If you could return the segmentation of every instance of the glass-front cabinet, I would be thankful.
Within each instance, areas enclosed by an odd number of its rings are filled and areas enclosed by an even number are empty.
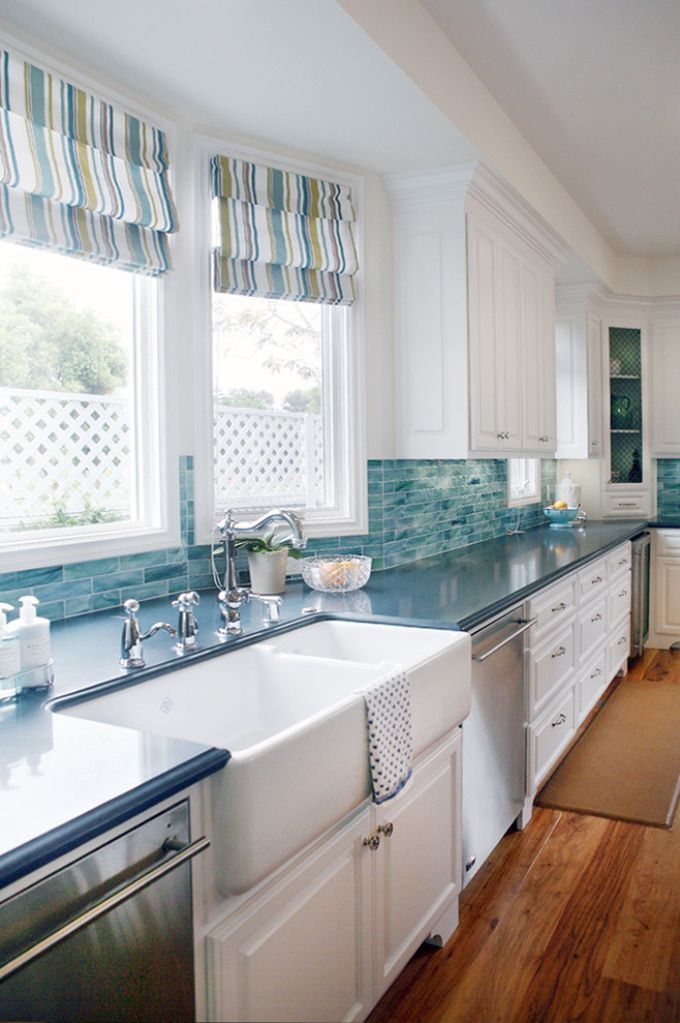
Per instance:
[[[609,391],[606,412],[608,427],[606,431],[605,514],[635,517],[651,513],[651,466],[648,447],[646,384],[647,371],[644,327],[612,322],[608,324],[605,334],[606,354],[605,371]]]

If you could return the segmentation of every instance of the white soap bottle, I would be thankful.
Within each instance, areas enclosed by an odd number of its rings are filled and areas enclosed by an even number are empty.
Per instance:
[[[6,679],[18,673],[21,668],[20,643],[17,632],[7,627],[7,620],[6,613],[13,610],[13,606],[6,603],[0,603],[0,679]]]
[[[37,617],[36,610],[39,600],[33,596],[21,596],[20,600],[21,608],[18,622],[14,623],[16,631],[20,644],[22,671],[38,667],[47,663],[51,657],[50,622],[47,618]]]

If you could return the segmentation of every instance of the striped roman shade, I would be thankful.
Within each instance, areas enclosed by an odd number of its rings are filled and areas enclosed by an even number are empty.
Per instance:
[[[178,229],[177,216],[168,178],[169,165],[165,132],[0,48],[0,234],[20,242],[155,276],[171,269],[167,235]]]
[[[329,304],[351,304],[355,299],[354,276],[359,268],[353,230],[355,216],[350,187],[254,164],[240,159],[217,156],[211,160],[212,192],[217,209],[217,236],[214,254],[214,286],[217,291]]]

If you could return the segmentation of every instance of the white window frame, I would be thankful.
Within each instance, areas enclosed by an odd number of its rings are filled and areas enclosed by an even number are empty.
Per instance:
[[[328,178],[351,186],[358,210],[363,209],[363,181],[361,177],[303,161],[291,161],[273,153],[235,145],[223,139],[202,136],[195,139],[193,161],[195,209],[194,266],[196,270],[196,292],[203,297],[194,311],[198,340],[194,349],[195,464],[195,518],[197,543],[208,543],[213,539],[216,521],[225,510],[214,507],[213,437],[212,280],[209,254],[212,242],[211,221],[211,201],[208,167],[210,158],[216,154],[226,154],[290,171]],[[330,453],[335,476],[335,505],[322,509],[305,509],[302,513],[307,537],[318,537],[362,534],[368,530],[366,437],[364,389],[364,307],[361,297],[361,282],[358,274],[359,299],[347,311],[343,333],[331,359],[333,393],[330,404],[333,411],[332,422],[324,415],[324,452]],[[358,220],[356,236],[360,267],[363,263],[362,226]],[[329,316],[327,321],[333,330],[337,330],[337,321]],[[247,517],[247,510],[240,508],[237,517]]]
[[[172,547],[179,545],[179,460],[173,431],[168,428],[167,408],[171,382],[169,367],[172,360],[167,348],[166,318],[167,278],[155,279],[131,273],[135,292],[135,338],[132,370],[135,383],[135,423],[138,433],[136,464],[138,492],[142,506],[139,520],[131,523],[103,523],[89,526],[27,531],[0,537],[0,573],[100,559]],[[173,150],[176,132],[173,124],[152,110],[148,110],[108,86],[104,86],[55,58],[6,33],[2,36],[6,45],[21,56],[70,81],[98,97],[116,104],[163,129]],[[15,244],[9,240],[0,244]]]
[[[508,507],[522,507],[532,504],[541,502],[541,458],[512,458],[507,460],[507,495]]]

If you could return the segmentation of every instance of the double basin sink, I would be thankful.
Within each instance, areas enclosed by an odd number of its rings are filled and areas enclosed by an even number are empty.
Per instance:
[[[414,757],[466,717],[470,707],[470,640],[468,634],[432,629],[330,620],[303,625],[214,657],[196,661],[124,688],[58,705],[55,709],[72,716],[227,749],[232,755],[226,767],[211,778],[214,857],[217,885],[223,895],[245,892],[370,796],[365,712],[361,689],[401,667],[410,679]]]

